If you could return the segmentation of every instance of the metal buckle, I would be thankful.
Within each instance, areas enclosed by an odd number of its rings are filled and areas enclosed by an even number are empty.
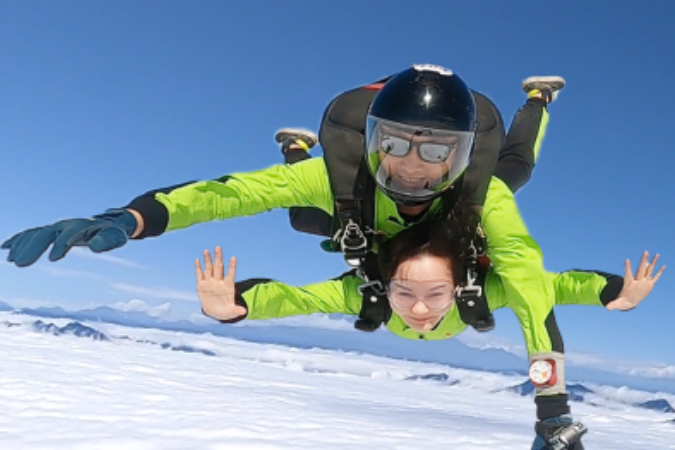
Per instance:
[[[456,297],[462,300],[467,298],[472,297],[476,299],[482,296],[483,293],[482,286],[478,285],[474,285],[477,279],[477,273],[470,268],[467,271],[467,286],[461,286],[457,289],[457,293]],[[469,306],[473,307],[475,303],[470,301],[468,304]]]
[[[457,289],[457,293],[456,298],[463,300],[471,297],[476,299],[482,296],[483,291],[481,286],[469,285],[470,286],[461,287]],[[476,303],[469,301],[467,306],[473,307]]]
[[[364,295],[364,291],[368,289],[372,289],[376,295],[382,295],[387,294],[380,280],[373,280],[365,283],[357,287],[357,291],[362,295]]]
[[[367,247],[367,241],[365,236],[363,232],[357,223],[350,219],[341,235],[340,239],[340,243],[342,251],[345,252],[346,250],[354,252],[363,249]],[[358,244],[350,245],[347,241],[350,240],[358,240]]]
[[[579,441],[580,439],[588,430],[586,426],[580,422],[576,422],[567,426],[560,428],[554,435],[549,438],[548,443],[552,450],[562,450],[569,449],[571,445]]]

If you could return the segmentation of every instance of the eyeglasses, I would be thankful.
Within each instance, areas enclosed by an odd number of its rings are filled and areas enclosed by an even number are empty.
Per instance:
[[[457,148],[457,143],[448,144],[432,143],[428,143],[413,144],[417,147],[419,156],[423,161],[434,164],[445,162]],[[382,135],[380,148],[384,152],[392,156],[399,157],[403,157],[407,155],[413,145],[410,140],[396,136],[386,135]]]
[[[445,309],[453,303],[455,296],[455,291],[453,283],[448,281],[423,281],[401,280],[392,280],[388,287],[388,298],[393,305],[402,310],[409,310],[419,301],[423,302],[429,310],[437,312]]]

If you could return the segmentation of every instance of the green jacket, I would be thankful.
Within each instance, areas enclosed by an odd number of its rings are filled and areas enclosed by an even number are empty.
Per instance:
[[[150,193],[133,201],[129,206],[142,214],[145,221],[144,237],[184,228],[199,223],[257,214],[277,208],[312,206],[333,214],[333,198],[323,158],[314,158],[292,165],[278,165],[254,172],[233,174],[217,180],[195,182]],[[500,277],[503,294],[512,300],[521,317],[528,317],[523,328],[530,352],[563,351],[554,347],[559,333],[556,327],[547,325],[546,319],[552,310],[555,299],[552,278],[545,273],[542,252],[523,223],[512,193],[502,181],[493,177],[482,212],[482,226],[487,237],[488,253],[496,274]],[[375,228],[385,236],[392,236],[409,226],[398,212],[395,203],[378,190],[376,194]],[[420,222],[437,218],[441,211],[441,200],[436,200]]]
[[[264,282],[246,286],[246,290],[238,293],[239,298],[244,302],[248,310],[247,319],[258,320],[316,313],[341,313],[351,315],[358,315],[362,305],[362,297],[357,288],[365,281],[355,275],[348,275],[340,279],[322,282],[302,287],[295,287],[276,281]],[[556,305],[576,304],[581,305],[605,305],[617,296],[622,284],[622,279],[616,276],[594,272],[568,271],[561,273],[547,273],[546,276],[554,287]],[[542,319],[532,313],[532,309],[519,297],[508,296],[501,278],[492,269],[486,277],[485,288],[489,307],[491,311],[506,307],[514,311],[524,332],[528,352],[533,353],[536,349],[531,341],[531,334],[524,331],[540,325],[533,322]],[[410,339],[437,340],[450,338],[459,334],[468,326],[461,321],[457,307],[453,306],[436,328],[428,332],[418,332],[408,327],[399,315],[393,313],[386,326],[393,334]]]

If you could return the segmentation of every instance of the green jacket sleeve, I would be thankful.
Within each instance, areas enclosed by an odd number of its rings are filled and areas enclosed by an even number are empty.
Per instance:
[[[354,315],[358,315],[361,305],[361,299],[356,287],[362,282],[357,276],[347,276],[340,279],[322,282],[300,287],[291,286],[280,282],[272,281],[254,284],[238,294],[246,305],[248,312],[246,319],[255,320],[277,318],[299,315],[307,315],[315,313],[340,313]]]
[[[551,278],[547,276],[543,263],[543,255],[538,245],[530,235],[521,217],[512,193],[502,181],[493,177],[483,210],[482,223],[488,245],[488,255],[494,267],[494,272],[501,278],[505,297],[509,299],[509,307],[514,310],[520,322],[529,354],[544,353],[554,351],[562,352],[562,348],[554,348],[556,343],[562,342],[557,327],[549,327],[547,320],[552,311],[555,300],[555,293]]]
[[[555,294],[555,305],[584,305],[605,306],[617,297],[623,285],[623,277],[598,271],[591,271],[571,270],[559,273],[547,272],[547,277],[551,280]],[[505,293],[504,286],[497,274],[491,273],[486,280],[486,293],[490,310],[493,311],[499,308],[510,307],[510,302]]]
[[[588,305],[605,306],[610,302],[617,298],[623,286],[623,278],[619,276],[597,271],[588,271],[573,270],[555,274],[549,274],[552,278],[555,291],[555,305]]]
[[[277,208],[302,207],[317,207],[331,214],[333,210],[333,199],[323,158],[317,157],[292,165],[276,165],[262,170],[246,173],[235,173],[216,180],[193,182],[152,191],[135,199],[127,207],[138,211],[144,217],[145,229],[140,238],[159,235],[164,232],[185,228],[194,224],[237,217],[254,215]]]

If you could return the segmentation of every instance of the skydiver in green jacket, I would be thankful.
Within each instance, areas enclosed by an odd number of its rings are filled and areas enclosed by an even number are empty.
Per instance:
[[[441,220],[414,226],[400,233],[383,245],[380,255],[381,278],[387,287],[389,311],[385,325],[389,331],[403,338],[431,340],[446,339],[460,334],[467,326],[460,317],[455,301],[455,293],[464,269],[462,265],[463,240],[454,223],[449,231]],[[216,247],[213,263],[208,250],[204,252],[204,271],[198,258],[195,262],[198,293],[204,313],[222,322],[231,323],[244,319],[259,320],[317,313],[339,313],[357,316],[362,306],[362,296],[358,289],[365,281],[351,272],[338,279],[301,287],[290,286],[280,282],[259,279],[235,282],[236,260],[233,256],[225,273],[221,247]],[[603,305],[609,309],[629,310],[638,305],[649,293],[664,271],[664,266],[654,275],[658,254],[650,263],[645,252],[634,276],[627,260],[624,278],[599,272],[568,271],[559,274],[547,273],[555,289],[555,305],[575,304]],[[521,325],[530,354],[538,348],[531,338],[546,340],[548,335],[533,335],[526,330],[541,329],[536,322],[545,321],[550,313],[539,305],[507,294],[502,280],[495,271],[489,270],[484,284],[490,310],[507,307],[513,310]],[[545,389],[555,385],[557,358],[552,353],[548,359],[539,358],[530,370],[530,377],[535,386]],[[572,422],[568,410],[552,420],[543,420],[537,424],[537,435],[532,449],[545,449],[544,439],[548,440],[561,426]],[[572,450],[584,449],[580,441],[568,448]]]
[[[402,72],[390,80],[379,93],[371,108],[366,134],[370,166],[379,188],[375,193],[377,233],[385,240],[413,224],[433,219],[444,213],[439,196],[454,185],[468,166],[477,119],[471,92],[459,77],[444,69],[417,66]],[[315,207],[333,214],[334,200],[323,159],[315,158],[295,165],[278,165],[255,172],[230,174],[215,180],[193,182],[151,191],[135,199],[124,208],[112,210],[91,219],[71,219],[20,232],[4,242],[1,247],[9,250],[8,260],[20,267],[31,265],[53,244],[49,257],[52,262],[63,258],[72,246],[87,246],[95,252],[108,251],[125,244],[129,238],[140,239],[156,236],[200,223],[256,214],[278,208]],[[487,236],[488,252],[493,265],[515,294],[551,303],[550,283],[545,277],[540,250],[523,223],[511,192],[501,180],[493,178],[482,211],[482,227]],[[396,143],[406,146],[399,138],[416,127],[423,127],[425,135],[415,139],[413,152],[381,140],[389,129],[398,132]],[[420,107],[419,101],[429,103]]]
[[[235,283],[236,258],[232,257],[225,276],[221,247],[216,247],[213,260],[209,251],[205,249],[203,271],[199,259],[195,260],[198,292],[205,314],[222,322],[233,323],[243,320],[260,320],[318,313],[339,313],[357,316],[362,306],[362,297],[358,288],[366,282],[352,271],[336,279],[299,287],[268,279],[247,280]],[[466,329],[468,325],[461,320],[453,302],[443,303],[441,308],[430,308],[428,297],[416,297],[411,294],[431,283],[430,293],[431,303],[436,306],[433,299],[453,297],[459,276],[457,258],[445,255],[444,247],[431,247],[427,231],[437,223],[428,223],[407,229],[388,242],[387,247],[403,247],[402,253],[411,255],[409,259],[396,258],[392,272],[382,278],[389,286],[391,312],[385,326],[394,334],[407,339],[439,340],[454,337]],[[658,273],[653,274],[659,255],[650,261],[645,251],[634,277],[628,260],[624,277],[603,272],[572,270],[559,273],[548,272],[547,277],[551,279],[555,290],[555,305],[586,305],[603,306],[610,310],[627,311],[636,307],[651,291],[665,269],[661,267]],[[490,269],[484,284],[491,312],[504,307],[513,309],[524,328],[530,328],[528,322],[536,319],[536,314],[526,314],[525,310],[532,310],[531,306],[523,306],[522,299],[507,298],[500,276]],[[453,268],[451,280],[447,274],[438,277],[438,266],[434,258],[445,258]],[[422,300],[403,308],[396,307],[414,299]],[[527,341],[531,335],[525,334],[528,352],[534,347]],[[431,262],[424,260],[429,255],[433,257]],[[441,279],[437,286],[432,284]]]
[[[451,191],[469,165],[478,119],[472,94],[460,77],[445,68],[417,65],[392,77],[376,95],[364,125],[368,168],[377,184],[374,225],[378,236],[384,241],[416,223],[429,221],[445,216],[442,194]],[[314,158],[294,165],[279,165],[255,172],[232,174],[215,180],[192,182],[152,191],[135,199],[124,208],[110,210],[91,219],[69,219],[19,233],[4,242],[1,247],[9,250],[8,260],[21,267],[31,265],[53,244],[48,258],[53,261],[63,258],[72,246],[87,246],[97,253],[123,246],[130,239],[144,239],[204,222],[256,214],[276,208],[315,207],[333,215],[335,204],[323,158]],[[553,316],[554,292],[552,281],[545,271],[541,251],[522,221],[512,193],[502,180],[492,178],[481,212],[481,226],[487,238],[487,253],[502,282],[504,293],[508,298],[527,299],[540,310],[552,312],[549,321],[534,322],[530,328],[523,331],[530,335],[531,357],[555,355],[562,379],[562,342]],[[543,390],[549,398],[537,399],[539,403],[556,403],[559,407],[547,409],[544,418],[567,409],[564,390],[559,383],[555,388]]]

